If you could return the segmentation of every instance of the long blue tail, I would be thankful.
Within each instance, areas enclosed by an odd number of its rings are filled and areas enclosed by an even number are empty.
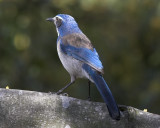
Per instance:
[[[85,64],[84,63],[83,68],[90,76],[94,82],[101,95],[107,106],[110,116],[114,119],[119,120],[120,118],[120,112],[118,108],[114,98],[110,90],[103,77],[96,71],[89,66],[90,65]]]

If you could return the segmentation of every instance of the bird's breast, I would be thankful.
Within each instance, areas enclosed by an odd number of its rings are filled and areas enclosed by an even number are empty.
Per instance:
[[[61,61],[61,62],[66,70],[68,71],[70,75],[75,77],[76,78],[87,78],[89,77],[87,73],[83,70],[82,66],[83,62],[80,61],[75,59],[72,57],[64,53],[63,52],[60,47],[60,41],[58,41],[57,45],[57,49],[58,55]]]

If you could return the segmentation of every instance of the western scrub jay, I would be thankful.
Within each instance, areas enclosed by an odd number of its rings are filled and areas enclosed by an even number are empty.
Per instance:
[[[98,54],[96,50],[91,43],[91,42],[83,32],[79,29],[78,25],[73,17],[69,15],[65,14],[58,14],[58,15],[52,18],[47,18],[46,20],[54,23],[55,24],[58,35],[57,44],[57,49],[59,57],[64,67],[69,73],[71,78],[71,82],[63,88],[62,89],[58,91],[58,94],[71,85],[78,78],[86,78],[88,79],[95,84],[101,95],[106,104],[109,111],[110,116],[114,119],[119,120],[120,118],[120,113],[119,109],[111,92],[103,77],[102,78],[103,71],[103,67]]]

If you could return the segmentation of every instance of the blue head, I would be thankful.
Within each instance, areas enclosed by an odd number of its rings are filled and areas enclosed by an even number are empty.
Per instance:
[[[69,15],[65,14],[60,14],[56,15],[56,16],[52,18],[48,18],[45,20],[53,22],[55,25],[57,30],[58,36],[62,36],[67,35],[73,33],[81,33],[81,31],[78,26],[78,25],[73,17]]]

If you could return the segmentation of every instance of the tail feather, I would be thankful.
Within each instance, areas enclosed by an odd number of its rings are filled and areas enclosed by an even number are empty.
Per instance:
[[[101,95],[107,106],[110,116],[114,119],[119,120],[120,118],[120,112],[113,96],[109,88],[101,74],[100,74],[89,66],[90,65],[85,64],[84,63],[83,68],[90,76],[94,82]]]

